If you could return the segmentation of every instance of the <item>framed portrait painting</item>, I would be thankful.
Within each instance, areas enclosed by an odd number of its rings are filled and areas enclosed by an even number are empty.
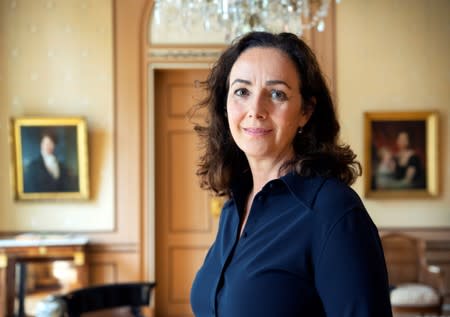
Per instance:
[[[14,147],[15,187],[16,198],[20,200],[85,199],[89,199],[88,155],[87,136],[87,125],[85,119],[78,117],[63,117],[57,118],[45,117],[23,117],[12,119]]]
[[[407,198],[432,197],[438,195],[438,155],[437,151],[438,133],[438,117],[436,112],[366,112],[365,117],[365,197],[384,198]]]

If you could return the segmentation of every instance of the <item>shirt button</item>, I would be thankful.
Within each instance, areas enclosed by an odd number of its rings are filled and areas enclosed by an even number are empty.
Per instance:
[[[243,235],[244,238],[247,238],[248,234],[247,232],[244,232]]]

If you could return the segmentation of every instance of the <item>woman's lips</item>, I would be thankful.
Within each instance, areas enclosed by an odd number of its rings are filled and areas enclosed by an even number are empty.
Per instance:
[[[243,128],[244,131],[248,134],[254,136],[262,136],[268,134],[272,131],[271,129],[259,128]]]

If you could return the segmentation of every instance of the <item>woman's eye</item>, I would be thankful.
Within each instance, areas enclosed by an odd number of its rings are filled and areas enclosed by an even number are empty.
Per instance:
[[[277,90],[272,90],[271,93],[271,98],[274,100],[280,101],[284,101],[287,100],[287,96],[283,91]]]
[[[236,89],[234,92],[235,95],[240,97],[247,96],[249,95],[249,91],[245,88],[238,88],[240,89]]]

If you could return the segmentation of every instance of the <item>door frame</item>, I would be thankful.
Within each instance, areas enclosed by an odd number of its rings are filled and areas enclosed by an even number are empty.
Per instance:
[[[146,8],[143,14],[140,33],[141,48],[140,65],[141,72],[140,76],[141,106],[141,169],[142,173],[141,190],[142,195],[141,208],[141,236],[142,244],[141,257],[142,279],[154,281],[156,277],[156,242],[155,219],[156,215],[155,178],[155,167],[156,163],[155,152],[155,71],[161,69],[200,69],[209,68],[226,45],[185,45],[179,46],[175,45],[161,46],[150,44],[151,24],[151,15],[153,8],[154,0],[147,0]]]
[[[146,101],[146,124],[144,125],[146,132],[144,136],[144,141],[147,145],[143,153],[145,165],[148,165],[145,170],[144,179],[147,183],[144,197],[147,202],[146,210],[147,216],[147,231],[148,273],[147,279],[156,280],[156,229],[155,225],[156,215],[156,207],[155,186],[156,180],[155,176],[156,160],[156,144],[155,121],[155,112],[156,108],[155,99],[155,73],[157,70],[174,69],[207,69],[211,66],[207,63],[162,63],[158,62],[154,63],[150,62],[147,66],[147,84],[146,88],[148,92],[148,97]]]

